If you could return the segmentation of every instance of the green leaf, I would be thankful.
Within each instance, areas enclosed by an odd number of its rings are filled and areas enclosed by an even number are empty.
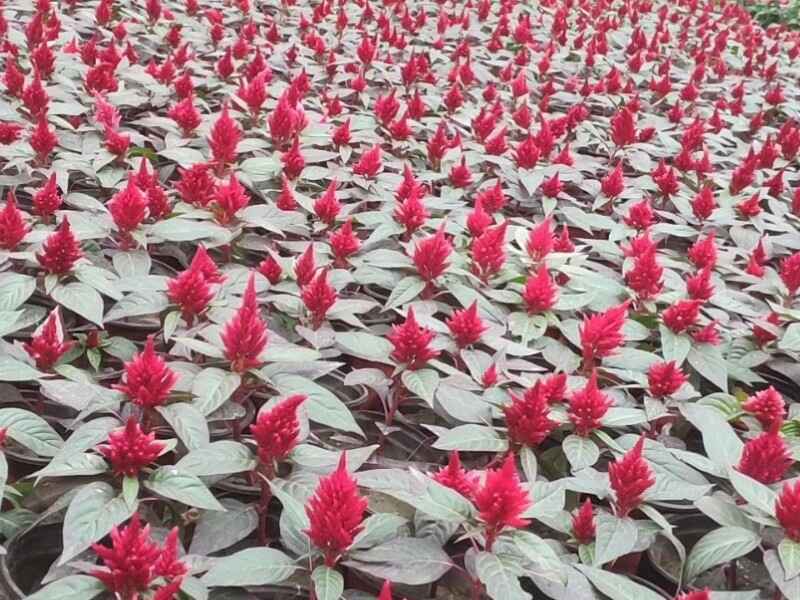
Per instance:
[[[510,556],[499,556],[489,552],[479,552],[475,560],[475,566],[479,579],[485,586],[489,597],[495,600],[529,600],[532,596],[522,589],[519,578],[522,574],[515,558]]]
[[[418,473],[419,478],[424,478],[426,485],[424,493],[419,496],[414,504],[415,508],[439,520],[461,523],[474,515],[474,508],[471,502],[457,492],[437,482]]]
[[[258,527],[258,514],[254,504],[245,504],[233,498],[224,498],[220,501],[226,511],[210,511],[204,512],[196,523],[189,552],[190,554],[207,555],[227,548],[246,538]]]
[[[727,467],[738,463],[743,449],[743,443],[724,416],[715,408],[694,403],[690,404],[685,403],[681,405],[680,410],[691,424],[700,431],[706,453],[713,462],[722,467]]]
[[[756,533],[745,528],[728,526],[713,530],[701,538],[690,551],[686,565],[686,582],[690,583],[700,574],[711,568],[740,557],[748,553],[758,546],[761,537]]]
[[[575,565],[575,568],[585,575],[596,589],[612,600],[664,600],[661,596],[648,588],[634,582],[627,577],[585,565]]]
[[[281,540],[287,549],[296,554],[303,555],[309,551],[310,543],[306,532],[310,525],[303,503],[289,493],[289,487],[283,480],[271,480],[270,488],[277,499],[281,502],[283,509],[281,513],[279,523],[281,536]]]
[[[303,376],[291,374],[279,374],[274,376],[273,381],[281,395],[304,394],[309,397],[304,406],[308,412],[309,420],[341,430],[364,435],[347,406],[336,396],[325,388]]]
[[[59,284],[52,290],[51,296],[57,303],[83,317],[95,324],[102,326],[104,305],[102,297],[97,290],[83,282],[73,282],[66,284]]]
[[[314,584],[314,590],[317,600],[338,600],[341,596],[344,590],[344,580],[341,574],[337,571],[324,565],[320,565],[312,572],[311,577]]]
[[[19,408],[2,408],[0,412],[0,428],[4,428],[11,439],[40,456],[49,457],[56,455],[63,443],[62,439],[54,429],[41,417],[27,410]]]
[[[596,463],[600,455],[600,451],[597,445],[589,438],[572,434],[566,437],[562,443],[562,449],[574,472],[575,471],[592,466]]]
[[[27,364],[12,358],[10,356],[0,357],[0,381],[13,382],[35,380],[45,374]]]
[[[785,537],[778,546],[778,553],[785,572],[785,577],[787,580],[797,577],[800,573],[800,543]]]
[[[637,543],[638,530],[634,521],[629,518],[621,518],[604,513],[597,514],[596,521],[597,525],[596,530],[594,565],[599,567],[633,551]]]
[[[800,323],[792,323],[787,328],[784,334],[778,343],[778,348],[784,351],[800,352]]]
[[[407,276],[398,282],[393,288],[384,308],[384,310],[390,310],[394,308],[399,307],[415,299],[422,291],[425,287],[425,282],[417,276]]]
[[[129,507],[122,497],[117,496],[114,490],[109,484],[102,482],[95,482],[86,485],[79,490],[68,506],[65,516],[63,528],[63,551],[58,561],[58,565],[63,565],[109,533],[111,529],[125,521],[133,514],[135,507]]]
[[[193,404],[203,415],[207,416],[215,411],[223,405],[239,387],[241,383],[241,376],[236,373],[230,373],[218,368],[205,368],[192,380],[192,393],[195,397]]]
[[[514,530],[511,534],[511,539],[516,547],[525,558],[533,564],[535,573],[540,577],[553,581],[562,583],[566,581],[563,563],[553,548],[545,540],[531,532],[522,530]],[[526,564],[526,571],[530,569]]]
[[[1,503],[5,495],[5,487],[7,482],[8,476],[8,464],[4,453],[0,453],[0,501]]]
[[[423,399],[433,409],[435,395],[439,382],[439,375],[434,369],[421,369],[419,370],[409,370],[403,371],[401,378],[403,383],[408,390]]]
[[[135,251],[118,252],[113,256],[112,260],[114,268],[121,278],[126,278],[144,276],[149,274],[152,262],[149,254],[144,250],[139,250]]]
[[[37,592],[26,597],[26,600],[91,600],[107,590],[105,586],[98,578],[88,575],[70,575],[49,584]]]
[[[441,450],[455,450],[489,452],[502,452],[508,450],[508,441],[500,437],[492,427],[473,424],[466,424],[444,431],[433,445],[434,448]]]
[[[688,355],[688,361],[695,370],[706,379],[724,392],[728,390],[728,373],[727,364],[723,356],[719,347],[708,344],[694,344]]]
[[[286,554],[271,548],[260,547],[246,549],[225,557],[216,560],[212,567],[200,580],[208,587],[230,586],[237,587],[266,585],[279,583],[289,578],[297,568]]]
[[[342,331],[335,334],[336,343],[340,347],[342,351],[351,356],[368,360],[390,363],[389,356],[393,348],[392,344],[386,338],[377,336],[370,333],[350,331]]]
[[[224,510],[214,496],[197,476],[180,471],[176,466],[163,466],[152,473],[149,479],[145,481],[145,486],[157,494],[183,503],[189,506],[211,510]]]
[[[59,460],[53,460],[46,466],[33,474],[38,479],[44,477],[86,476],[99,474],[108,471],[108,466],[103,458],[93,453],[73,453]]]
[[[729,478],[737,493],[749,503],[769,515],[774,514],[777,495],[770,488],[729,466],[728,473]]]
[[[661,339],[662,352],[665,361],[675,361],[679,367],[687,357],[691,349],[692,345],[690,339],[685,335],[674,333],[670,328],[660,324],[659,328]]]
[[[12,272],[7,272],[0,273],[0,311],[14,311],[25,303],[35,291],[36,287],[36,279],[33,277]]]
[[[140,483],[138,477],[129,476],[125,476],[122,481],[122,496],[129,507],[134,507],[138,498]]]
[[[223,475],[228,475],[252,470],[257,465],[250,451],[244,444],[230,440],[223,440],[211,443],[203,447],[194,449],[178,461],[176,466],[183,472],[200,477]]]
[[[116,303],[105,315],[105,322],[111,322],[120,320],[124,318],[159,314],[167,308],[169,304],[166,294],[158,292],[134,292],[127,295]]]
[[[380,579],[388,579],[399,584],[412,585],[423,585],[439,580],[452,566],[451,559],[438,543],[428,538],[399,537],[367,550],[350,552],[350,560],[345,561],[345,565],[369,574]]]
[[[175,433],[189,451],[207,445],[210,438],[208,426],[204,415],[194,406],[185,402],[183,403],[175,403],[157,407],[158,411],[170,425]]]

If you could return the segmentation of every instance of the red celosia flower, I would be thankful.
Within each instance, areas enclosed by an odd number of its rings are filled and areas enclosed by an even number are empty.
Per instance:
[[[310,528],[306,532],[314,545],[323,553],[326,566],[333,567],[352,544],[355,536],[361,531],[368,500],[359,494],[356,482],[346,469],[346,453],[343,452],[336,470],[331,474],[321,479],[314,494],[308,501],[306,509],[310,524]]]
[[[234,162],[237,156],[237,147],[241,137],[241,130],[236,122],[229,114],[228,106],[224,105],[220,115],[213,125],[208,142],[211,149],[213,158],[216,164],[221,167]]]
[[[221,224],[229,224],[235,217],[236,213],[245,207],[249,204],[250,198],[245,189],[239,182],[234,173],[231,173],[227,184],[221,184],[216,187],[214,199],[212,204],[214,213],[217,221]]]
[[[125,375],[124,382],[114,387],[128,396],[133,403],[144,408],[153,408],[164,404],[179,377],[167,365],[163,358],[157,355],[154,348],[154,339],[152,335],[148,337],[143,351],[134,355],[130,362],[125,363]]]
[[[654,485],[655,481],[652,470],[647,461],[643,456],[644,435],[637,442],[632,449],[609,465],[608,471],[611,488],[614,493],[614,512],[619,517],[624,517],[641,504],[645,492]]]
[[[468,216],[467,221],[467,227],[470,233],[474,237],[479,237],[493,222],[492,216],[484,209],[482,200],[479,196],[475,201],[475,204],[473,209]]]
[[[343,267],[347,267],[347,259],[358,251],[361,245],[361,241],[354,233],[352,227],[352,220],[350,217],[343,226],[329,235],[329,240],[334,257],[336,266]]]
[[[23,126],[17,123],[0,121],[0,145],[8,145],[18,140],[21,136]]]
[[[430,283],[443,274],[449,265],[448,260],[453,248],[447,239],[444,232],[444,225],[442,225],[437,232],[437,233],[422,240],[417,243],[412,257],[418,273],[423,280]]]
[[[648,300],[659,294],[663,287],[663,268],[658,264],[656,248],[653,247],[635,256],[634,261],[634,266],[625,274],[625,278],[628,285],[637,295],[640,300]]]
[[[622,331],[628,312],[628,302],[623,303],[604,312],[585,317],[579,330],[585,367],[591,366],[597,358],[609,357],[624,341]]]
[[[687,291],[690,298],[704,302],[710,299],[714,294],[715,289],[711,281],[711,269],[706,267],[693,276],[686,278]]]
[[[534,137],[529,135],[515,148],[515,160],[518,167],[524,169],[533,169],[539,160],[540,154],[539,148]]]
[[[363,176],[367,178],[373,178],[380,172],[382,167],[381,152],[381,147],[376,144],[364,153],[360,158],[358,162],[354,165],[352,170],[354,174]]]
[[[686,381],[686,377],[675,361],[653,363],[648,370],[648,380],[649,392],[653,397],[658,398],[669,396],[677,392],[683,385]]]
[[[117,193],[108,204],[109,210],[116,226],[120,232],[124,236],[137,228],[146,219],[148,205],[146,197],[137,186],[134,177],[129,177],[128,182],[125,188]]]
[[[22,100],[25,106],[32,117],[37,117],[42,114],[46,114],[50,98],[48,94],[42,85],[39,73],[35,71],[34,80],[22,91]]]
[[[653,172],[652,177],[659,189],[662,196],[668,197],[677,194],[679,187],[675,170],[667,166],[665,162],[662,160]]]
[[[721,341],[716,321],[713,321],[698,329],[689,330],[690,335],[695,342],[713,345],[718,345]]]
[[[140,471],[155,460],[165,448],[164,443],[155,440],[155,433],[147,434],[143,432],[138,421],[133,417],[129,417],[125,427],[109,432],[107,443],[97,446],[98,451],[108,460],[111,465],[114,475],[124,477],[136,477]]]
[[[270,132],[271,139],[277,148],[282,147],[297,134],[301,123],[301,116],[295,108],[287,92],[280,97],[276,106],[272,113],[267,117],[267,122]]]
[[[500,180],[498,179],[493,187],[486,188],[478,193],[476,197],[476,204],[479,199],[485,209],[485,210],[492,214],[500,211],[506,206],[506,200]]]
[[[526,248],[527,252],[531,259],[538,262],[542,260],[552,251],[554,242],[553,235],[552,219],[549,216],[529,232]]]
[[[794,462],[788,446],[779,433],[779,423],[775,422],[768,431],[764,432],[757,437],[748,441],[744,446],[737,468],[740,472],[760,482],[768,485],[780,481]]]
[[[308,398],[303,395],[292,395],[269,409],[263,410],[259,413],[255,424],[251,425],[251,431],[258,447],[258,454],[260,462],[264,465],[270,475],[274,473],[274,462],[284,460],[297,444],[300,431],[300,425],[297,414],[298,407]]]
[[[611,118],[611,138],[616,146],[621,147],[635,143],[637,139],[635,116],[633,112],[626,107],[624,107]]]
[[[274,285],[280,281],[283,273],[283,269],[276,259],[271,254],[258,264],[258,271]]]
[[[488,328],[481,318],[478,313],[477,301],[473,301],[471,305],[465,309],[456,310],[452,316],[447,319],[446,323],[458,347],[463,348],[474,344],[479,341],[482,335]]]
[[[577,511],[572,515],[572,535],[579,544],[588,544],[595,540],[596,528],[592,500],[587,498]]]
[[[193,98],[190,94],[168,110],[167,114],[182,130],[184,137],[191,137],[195,129],[201,124],[202,120],[201,116],[194,104]]]
[[[154,564],[154,573],[156,576],[163,577],[168,581],[180,584],[180,580],[188,571],[188,566],[178,559],[178,527],[173,527],[168,534],[165,540],[161,554]],[[160,588],[160,591],[166,588]],[[174,593],[177,593],[177,588]],[[155,595],[153,600],[156,600]]]
[[[149,526],[142,527],[138,513],[134,513],[127,526],[121,529],[115,526],[110,532],[111,548],[96,543],[91,547],[103,561],[105,568],[92,571],[91,575],[101,580],[109,591],[121,598],[136,598],[143,592],[147,591],[154,577],[153,566],[161,553],[158,545],[151,539]]]
[[[202,207],[206,206],[214,199],[216,191],[216,182],[211,173],[208,164],[204,163],[197,163],[186,169],[179,169],[180,179],[175,185],[176,190],[184,201],[191,204]]]
[[[506,528],[523,528],[530,522],[526,519],[522,519],[522,515],[532,504],[527,491],[521,486],[515,463],[515,458],[513,454],[509,454],[500,468],[487,471],[483,485],[475,492],[474,501],[479,511],[479,516],[485,527],[485,551],[491,551],[494,542],[499,534]]]
[[[758,420],[764,429],[769,429],[776,423],[781,425],[786,415],[786,409],[784,400],[780,393],[771,386],[766,389],[758,392],[748,398],[742,405],[742,409],[754,415]]]
[[[351,132],[350,128],[352,120],[348,119],[335,129],[332,135],[332,142],[337,147],[348,145],[351,139]]]
[[[15,250],[19,244],[27,235],[29,228],[24,219],[22,211],[18,210],[16,199],[13,191],[9,191],[6,198],[6,202],[2,210],[0,210],[0,248],[6,250]]]
[[[336,190],[337,182],[334,178],[329,184],[325,191],[315,202],[313,208],[316,215],[322,222],[329,226],[333,225],[341,209],[341,204],[336,196]]]
[[[707,587],[706,589],[687,592],[686,593],[678,594],[675,598],[675,600],[711,600],[710,592]]]
[[[72,232],[68,219],[65,217],[55,232],[46,239],[42,247],[42,251],[36,254],[37,261],[48,273],[61,275],[71,271],[75,263],[83,256],[79,244]]]
[[[24,349],[34,360],[38,369],[43,370],[48,370],[57,363],[59,359],[75,345],[75,341],[66,341],[61,321],[59,307],[56,307],[50,314],[44,324],[37,329],[32,336],[30,341],[23,344]]]
[[[601,179],[601,190],[604,195],[609,198],[614,198],[620,195],[625,190],[625,185],[621,163],[617,163],[617,164],[613,171],[609,173]]]
[[[255,293],[255,277],[251,272],[242,300],[242,304],[233,317],[225,324],[221,336],[226,358],[231,361],[231,369],[235,372],[242,373],[251,368],[256,367],[262,364],[260,356],[266,346],[268,337],[266,324],[260,315]]]
[[[714,269],[717,259],[717,252],[714,232],[708,234],[705,238],[697,240],[688,250],[688,259],[699,269],[708,267]]]
[[[57,186],[55,174],[52,174],[44,186],[35,193],[32,199],[34,213],[42,217],[48,217],[54,214],[56,210],[62,205],[62,199]]]
[[[652,208],[650,204],[650,200],[646,198],[640,202],[634,204],[629,207],[628,214],[624,219],[626,224],[641,231],[648,229],[654,223],[654,216]]]
[[[797,481],[793,484],[789,482],[784,484],[780,493],[775,503],[775,515],[786,536],[793,541],[800,542],[800,481]]]
[[[461,162],[452,167],[448,176],[449,181],[452,186],[456,188],[464,188],[468,187],[472,184],[473,180],[472,174],[469,168],[466,164],[466,159],[462,154]]]
[[[309,284],[304,287],[301,294],[301,298],[306,308],[309,312],[311,316],[311,324],[313,329],[317,329],[321,325],[330,309],[336,302],[338,295],[335,289],[327,280],[327,269],[323,269],[319,273]]]
[[[46,114],[42,114],[39,118],[29,140],[30,145],[36,153],[36,160],[40,163],[46,163],[50,154],[59,142],[54,129],[49,126]]]
[[[392,592],[391,583],[389,580],[385,580],[377,600],[393,600],[392,596]]]
[[[496,385],[499,379],[497,372],[496,364],[492,363],[481,375],[481,385],[486,389],[490,388]]]
[[[675,333],[680,333],[685,331],[697,323],[699,316],[699,311],[703,301],[697,300],[681,300],[676,303],[665,310],[662,316],[664,324]]]
[[[550,418],[550,411],[547,397],[544,393],[541,383],[537,381],[534,386],[526,390],[522,397],[511,393],[511,402],[503,407],[510,440],[514,443],[520,445],[535,447],[542,443],[557,426],[557,422]]]
[[[197,269],[191,267],[181,272],[178,276],[167,282],[167,294],[171,302],[177,304],[185,321],[191,325],[195,316],[204,312],[214,295],[204,274]]]
[[[429,347],[435,336],[434,332],[427,328],[421,326],[417,323],[412,306],[409,307],[405,322],[401,325],[393,325],[391,332],[386,336],[394,347],[390,357],[400,363],[404,363],[408,369],[413,370],[420,369],[430,360],[438,356],[440,352]]]
[[[534,314],[550,310],[555,305],[558,294],[558,289],[546,268],[545,264],[541,264],[535,276],[529,277],[523,290],[523,300],[525,303],[528,314]]]
[[[105,146],[108,151],[117,157],[124,158],[130,146],[130,135],[124,134],[113,128],[107,127],[104,129],[105,141]]]
[[[790,297],[795,295],[800,286],[800,250],[781,261],[780,268],[780,275],[781,279],[788,290]]]
[[[568,416],[575,426],[577,434],[584,437],[600,427],[603,418],[613,403],[611,399],[598,388],[596,371],[592,369],[592,373],[585,387],[573,393],[570,398]]]
[[[202,274],[206,281],[217,284],[224,282],[225,276],[221,273],[203,245],[199,245],[190,264],[190,268],[196,270]]]
[[[411,193],[396,206],[393,215],[396,221],[405,227],[407,236],[423,226],[429,215],[429,214],[422,200],[423,190],[417,189]]]
[[[459,455],[457,451],[450,452],[448,464],[440,469],[431,477],[437,482],[457,492],[463,496],[471,500],[478,487],[478,480],[477,476],[463,468]]]
[[[481,235],[473,240],[471,245],[472,263],[472,270],[483,282],[487,282],[490,278],[499,272],[506,260],[505,240],[508,222],[504,221],[498,225],[489,228]]]

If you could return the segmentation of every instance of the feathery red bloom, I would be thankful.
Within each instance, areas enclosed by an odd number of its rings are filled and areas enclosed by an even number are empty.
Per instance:
[[[653,223],[655,219],[649,199],[645,199],[630,206],[627,215],[624,219],[626,224],[638,230],[642,231],[648,229]]]
[[[579,436],[587,436],[596,429],[600,428],[602,420],[613,403],[611,399],[598,388],[596,371],[592,369],[592,373],[586,385],[581,389],[574,392],[570,398],[568,415],[574,425]]]
[[[549,273],[545,265],[541,264],[535,276],[528,277],[526,284],[523,290],[523,300],[525,303],[528,314],[534,314],[550,310],[555,305],[558,295],[558,288]]]
[[[457,492],[468,499],[472,499],[478,487],[478,480],[476,475],[466,470],[462,465],[458,451],[454,451],[450,453],[448,463],[445,467],[440,468],[432,477],[436,482]]]
[[[635,143],[637,139],[635,116],[633,112],[627,107],[622,107],[611,119],[611,138],[616,146],[621,147]]]
[[[632,449],[609,465],[608,470],[610,485],[614,493],[614,512],[619,517],[624,517],[640,505],[646,492],[656,483],[651,467],[643,456],[644,435],[637,442]]]
[[[329,226],[333,225],[341,209],[341,204],[336,196],[337,180],[332,179],[325,191],[315,202],[313,208],[316,215],[322,222]]]
[[[392,592],[391,583],[389,580],[385,580],[377,600],[393,600],[392,596]]]
[[[0,210],[0,248],[7,250],[15,250],[19,244],[25,237],[29,231],[29,227],[26,223],[23,217],[23,212],[18,209],[16,199],[13,191],[9,191],[6,198],[6,202],[2,210]]]
[[[397,205],[393,213],[395,220],[406,228],[406,234],[411,234],[422,226],[426,221],[429,215],[422,199],[423,191],[418,189],[411,193]]]
[[[711,600],[710,592],[707,588],[702,590],[697,590],[679,594],[675,598],[675,600]]]
[[[527,491],[521,485],[513,454],[509,454],[501,467],[487,471],[483,485],[475,492],[474,501],[479,511],[479,516],[485,527],[485,551],[490,551],[498,535],[506,528],[523,528],[530,522],[521,516],[532,504]]]
[[[118,130],[106,126],[104,130],[105,140],[105,147],[110,153],[118,157],[124,157],[129,149],[131,140],[129,135],[120,133]]]
[[[694,275],[686,279],[687,292],[690,298],[704,302],[710,299],[714,294],[715,289],[711,281],[711,269],[706,267]]]
[[[490,388],[496,385],[499,379],[497,371],[496,365],[497,364],[493,363],[482,373],[480,382],[484,389]]]
[[[676,194],[679,189],[679,184],[677,180],[677,176],[675,170],[667,165],[662,159],[652,174],[653,181],[655,182],[663,196],[668,197]]]
[[[190,267],[167,282],[167,294],[171,302],[177,304],[185,321],[191,324],[195,316],[203,313],[214,296],[207,279],[200,270]]]
[[[706,267],[714,269],[717,259],[717,250],[715,242],[715,234],[712,232],[705,237],[696,241],[688,250],[688,258],[699,270]]]
[[[647,251],[635,256],[634,261],[634,266],[625,274],[625,278],[628,285],[637,295],[640,300],[648,300],[658,295],[663,288],[663,268],[658,264],[656,248],[652,247]]]
[[[694,215],[698,220],[703,221],[709,218],[716,207],[716,203],[712,189],[705,185],[693,198],[691,202],[692,210]]]
[[[225,276],[221,273],[203,245],[199,245],[190,264],[190,268],[199,271],[207,282],[216,284],[224,282]]]
[[[572,515],[572,535],[579,544],[588,544],[595,540],[596,532],[596,527],[593,506],[591,499],[587,498],[577,511]]]
[[[405,322],[401,325],[392,325],[392,331],[386,336],[394,347],[391,356],[396,362],[405,364],[408,369],[415,370],[422,368],[430,360],[438,356],[440,352],[431,348],[430,344],[435,336],[434,332],[427,328],[420,326],[417,322],[414,314],[413,307],[409,307]]]
[[[65,341],[65,336],[61,320],[59,307],[56,307],[50,314],[47,319],[33,334],[30,341],[23,344],[23,348],[34,360],[38,369],[46,371],[56,364],[62,356],[66,353],[75,345],[75,341]]]
[[[109,591],[121,598],[135,598],[141,593],[147,591],[154,577],[153,567],[161,552],[157,544],[151,539],[149,525],[142,527],[138,512],[134,514],[126,527],[120,528],[116,526],[110,531],[111,547],[95,544],[91,547],[102,560],[105,568],[92,571],[91,575],[102,581]]]
[[[295,108],[291,101],[288,93],[283,93],[280,97],[273,112],[267,117],[267,122],[271,138],[276,147],[282,147],[298,133],[302,119],[300,114]]]
[[[168,581],[180,584],[180,580],[189,571],[188,566],[178,559],[178,527],[173,527],[168,534],[166,538],[162,549],[161,554],[154,564],[154,573],[156,576],[163,577]],[[157,600],[156,595],[152,600]],[[160,591],[166,588],[160,588]],[[177,593],[177,588],[174,593]]]
[[[675,361],[653,363],[648,370],[648,382],[649,392],[653,397],[658,398],[669,396],[677,392],[687,380],[685,375]]]
[[[215,162],[218,166],[222,166],[235,162],[237,155],[237,147],[241,137],[241,129],[234,119],[230,116],[228,106],[224,105],[221,113],[213,125],[208,141]]]
[[[23,127],[17,123],[0,121],[0,144],[7,145],[12,143],[20,139]]]
[[[538,225],[529,232],[526,248],[526,250],[531,259],[538,262],[544,259],[553,249],[554,242],[553,237],[553,227],[552,218],[547,217]]]
[[[758,481],[767,485],[780,481],[794,462],[788,446],[779,432],[779,423],[775,422],[770,429],[745,444],[737,468],[740,472]]]
[[[367,178],[373,178],[382,170],[381,149],[380,145],[374,145],[362,155],[357,163],[353,167],[352,172],[357,175],[360,175]]]
[[[452,316],[445,321],[458,347],[463,348],[477,343],[488,327],[481,318],[478,313],[477,301],[474,301],[468,308],[456,310]]]
[[[358,237],[353,233],[352,218],[349,218],[342,227],[330,234],[328,239],[334,256],[336,265],[342,267],[347,266],[347,259],[360,250],[361,242]]]
[[[484,210],[482,199],[479,197],[475,200],[475,204],[473,209],[468,216],[467,221],[467,227],[471,235],[476,238],[483,234],[488,227],[493,223],[493,219],[491,215]]]
[[[540,156],[540,151],[535,138],[529,135],[515,148],[515,160],[518,167],[524,169],[533,169],[536,165]]]
[[[278,283],[282,277],[283,271],[282,267],[272,255],[268,255],[258,266],[258,271],[274,285]]]
[[[760,391],[749,397],[742,405],[742,409],[754,415],[765,430],[769,429],[776,423],[781,425],[786,415],[786,409],[785,402],[781,394],[771,386],[766,389]]]
[[[203,207],[207,206],[214,198],[216,193],[216,182],[210,171],[208,163],[197,163],[186,169],[179,168],[180,179],[175,185],[176,190],[184,201],[193,205]]]
[[[276,199],[276,206],[283,211],[293,211],[297,208],[297,204],[292,187],[289,180],[286,175],[282,175],[282,185],[281,190]]]
[[[351,120],[348,119],[335,129],[332,135],[332,142],[337,147],[348,145],[351,139]]]
[[[56,210],[62,205],[62,199],[57,186],[55,172],[48,179],[45,185],[34,194],[32,201],[35,214],[44,217],[48,217],[54,214]]]
[[[226,358],[231,361],[231,369],[235,372],[242,373],[251,368],[256,367],[262,364],[260,356],[267,344],[268,337],[266,324],[260,315],[255,292],[255,277],[251,272],[242,300],[242,304],[233,317],[225,324],[221,336]]]
[[[36,155],[36,160],[40,163],[46,163],[51,153],[58,143],[58,137],[56,136],[55,129],[50,127],[48,122],[46,114],[41,114],[38,119],[37,124],[30,137],[29,142]]]
[[[327,280],[327,269],[323,269],[317,275],[309,284],[304,287],[301,294],[301,298],[306,308],[310,312],[312,328],[317,329],[325,319],[327,313],[333,306],[336,302],[338,295],[335,289]]]
[[[681,300],[676,303],[665,310],[662,315],[663,321],[666,326],[675,333],[680,333],[685,331],[697,323],[699,316],[699,311],[703,301],[694,300]]]
[[[194,104],[193,97],[189,95],[170,108],[166,114],[182,129],[184,137],[191,137],[196,128],[201,124],[202,120],[201,116]]]
[[[479,199],[485,209],[490,213],[496,213],[501,211],[506,205],[506,200],[500,179],[498,179],[494,186],[486,188],[478,193],[476,197],[476,204]]]
[[[542,443],[559,424],[550,418],[550,411],[548,401],[540,381],[537,381],[532,387],[526,390],[521,397],[511,393],[511,402],[503,407],[510,440],[516,444],[531,447],[535,447]]]
[[[216,187],[214,199],[212,205],[216,220],[221,224],[229,224],[235,217],[236,213],[245,207],[249,204],[250,198],[244,187],[239,182],[234,173],[232,171],[227,184],[221,184]]]
[[[45,241],[40,252],[36,254],[37,261],[48,273],[60,275],[71,271],[74,265],[83,255],[78,242],[72,232],[68,219],[65,217],[55,232],[50,235]]]
[[[297,444],[300,431],[300,425],[297,413],[299,406],[308,398],[304,395],[298,394],[286,398],[269,409],[260,411],[256,420],[255,424],[251,425],[251,431],[258,447],[258,454],[260,462],[272,473],[275,462],[285,459]]]
[[[311,281],[316,270],[315,258],[313,244],[309,244],[303,254],[295,261],[294,272],[296,280],[299,286],[303,287]]]
[[[112,199],[108,204],[109,211],[118,230],[123,234],[127,234],[137,228],[145,219],[147,215],[148,201],[137,185],[133,177],[129,177],[126,187],[116,193]]]
[[[472,184],[473,180],[472,174],[469,168],[466,164],[466,159],[462,154],[461,162],[453,165],[449,173],[448,178],[451,185],[456,188],[464,188],[468,187]]]
[[[114,388],[126,394],[134,404],[146,408],[151,408],[163,405],[168,397],[178,378],[177,374],[169,368],[163,358],[157,355],[154,348],[154,337],[149,335],[143,351],[134,355],[130,361],[125,363],[125,375],[123,383],[115,385]]]
[[[800,542],[800,481],[797,481],[793,484],[789,482],[784,484],[780,493],[775,502],[775,515],[780,525],[784,530],[786,536],[793,541]]]
[[[155,440],[155,433],[148,434],[143,432],[138,421],[131,416],[124,427],[111,431],[108,435],[107,443],[97,446],[97,450],[107,459],[111,466],[114,475],[124,477],[136,477],[142,469],[153,462],[161,453],[165,447],[164,443]]]
[[[489,227],[483,234],[473,240],[471,245],[472,263],[472,272],[478,276],[482,281],[486,282],[500,271],[506,261],[505,242],[508,221],[504,221],[493,227]]]
[[[582,351],[585,366],[591,366],[595,359],[606,357],[614,353],[617,348],[623,344],[624,340],[622,329],[627,318],[628,310],[628,301],[601,313],[585,317],[579,331],[581,339]]]
[[[551,177],[544,181],[541,186],[541,189],[544,196],[550,198],[557,198],[563,188],[563,183],[560,179],[558,171]]]
[[[609,173],[601,179],[601,190],[604,195],[609,198],[614,198],[620,195],[625,190],[625,185],[621,163],[617,163],[613,171]]]
[[[346,469],[346,453],[343,452],[336,470],[331,474],[321,479],[314,494],[307,503],[306,511],[311,525],[306,532],[314,545],[323,553],[326,566],[333,567],[352,544],[355,537],[363,528],[364,513],[367,507],[367,499],[359,494],[356,482]]]
[[[779,274],[785,286],[787,287],[790,297],[795,295],[800,286],[800,250],[781,261]]]
[[[452,246],[445,235],[443,224],[435,234],[421,240],[416,244],[413,256],[413,261],[421,278],[430,283],[443,274],[449,265],[448,258],[453,250]]]

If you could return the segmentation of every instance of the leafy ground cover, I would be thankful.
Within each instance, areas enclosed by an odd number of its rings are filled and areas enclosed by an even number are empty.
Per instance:
[[[800,340],[800,172],[799,36],[783,27],[763,28],[735,2],[599,1],[338,2],[248,1],[8,0],[2,8],[0,282],[1,590],[9,598],[90,600],[418,598],[720,600],[800,598],[800,513],[798,391]]]

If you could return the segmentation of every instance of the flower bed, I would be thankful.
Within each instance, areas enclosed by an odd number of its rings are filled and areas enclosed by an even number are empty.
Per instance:
[[[1,596],[34,600],[264,598],[493,598],[734,600],[800,598],[800,487],[797,474],[800,329],[800,168],[799,35],[778,27],[763,30],[737,3],[618,1],[331,2],[253,1],[8,0],[2,8],[0,282]]]

